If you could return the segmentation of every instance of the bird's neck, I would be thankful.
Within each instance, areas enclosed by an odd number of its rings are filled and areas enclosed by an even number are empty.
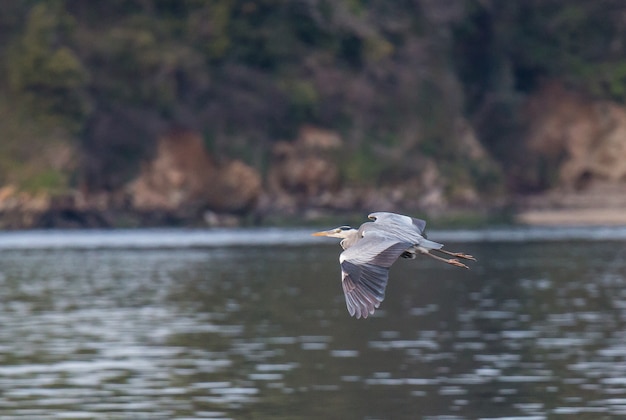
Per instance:
[[[350,231],[349,231],[347,235],[340,243],[341,247],[345,250],[352,246],[359,239],[359,235],[358,230],[354,229]]]

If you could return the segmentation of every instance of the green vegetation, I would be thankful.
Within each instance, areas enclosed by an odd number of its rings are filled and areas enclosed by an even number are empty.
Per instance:
[[[74,171],[75,167],[73,162],[69,144],[72,134],[67,127],[60,126],[55,118],[48,118],[41,114],[37,120],[29,112],[31,108],[26,105],[30,98],[9,96],[5,97],[0,96],[0,131],[2,135],[0,143],[0,187],[9,184],[27,192],[47,192],[56,193],[65,191],[69,184],[69,178]]]
[[[119,188],[137,172],[140,162],[152,153],[156,136],[167,126],[186,126],[204,134],[213,153],[243,159],[258,166],[266,164],[273,141],[293,138],[301,124],[314,124],[341,132],[349,151],[343,174],[347,182],[384,184],[417,172],[424,159],[437,160],[449,186],[461,182],[487,194],[503,190],[504,180],[497,166],[467,157],[454,130],[456,119],[467,119],[478,131],[478,137],[504,167],[519,155],[514,142],[519,102],[545,80],[556,78],[581,91],[626,103],[626,56],[622,53],[626,35],[626,4],[618,0],[569,0],[406,2],[347,0],[146,0],[113,0],[105,2],[17,0],[0,4],[0,53],[5,57],[0,73],[0,127],[4,133],[0,148],[0,181],[17,183],[22,188],[63,190],[78,183],[92,190]],[[66,146],[82,159],[72,164],[58,162],[41,151]]]
[[[16,93],[36,119],[58,119],[58,124],[74,131],[79,128],[87,112],[84,93],[88,80],[88,74],[80,60],[70,46],[69,36],[72,30],[73,18],[57,6],[52,8],[48,3],[35,4],[28,14],[23,31],[14,42],[7,53],[8,59],[6,63],[9,88]]]

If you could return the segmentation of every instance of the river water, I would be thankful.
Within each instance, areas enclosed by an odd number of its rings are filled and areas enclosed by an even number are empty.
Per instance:
[[[339,247],[334,240],[310,237],[307,230],[178,230],[21,232],[0,234],[0,418],[51,419],[471,419],[585,419],[626,418],[626,228],[564,229],[508,229],[432,232],[429,238],[478,257],[471,270],[463,270],[429,259],[401,260],[392,267],[386,299],[373,317],[357,320],[348,316],[342,294],[338,261]]]

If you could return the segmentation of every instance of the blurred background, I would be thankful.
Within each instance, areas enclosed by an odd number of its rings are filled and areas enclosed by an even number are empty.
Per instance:
[[[619,0],[211,0],[0,0],[0,417],[14,419],[490,419],[626,419],[626,41],[626,2]],[[425,258],[394,263],[384,303],[369,319],[355,320],[346,312],[336,241],[310,237],[315,226],[359,225],[371,211],[394,211],[428,219],[429,238],[478,258],[467,271]]]
[[[212,0],[0,1],[0,415],[2,419],[297,419],[626,419],[626,2],[619,0]],[[425,258],[394,263],[384,301],[373,316],[356,321],[345,309],[336,241],[310,237],[313,226],[359,225],[371,211],[395,211],[427,219],[429,238],[478,258],[467,271]]]
[[[503,2],[487,0],[339,1],[313,0],[214,0],[114,0],[102,3],[67,0],[17,0],[0,4],[0,133],[0,226],[6,228],[51,227],[116,227],[174,225],[292,224],[375,210],[407,211],[450,223],[476,224],[495,220],[534,223],[625,222],[620,210],[626,202],[626,56],[626,5],[620,0],[536,0]]]

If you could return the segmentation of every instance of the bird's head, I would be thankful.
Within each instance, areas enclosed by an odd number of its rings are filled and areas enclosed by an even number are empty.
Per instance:
[[[316,232],[311,235],[314,236],[323,236],[344,239],[349,237],[353,233],[357,230],[348,226],[341,226],[336,228],[325,231]]]

